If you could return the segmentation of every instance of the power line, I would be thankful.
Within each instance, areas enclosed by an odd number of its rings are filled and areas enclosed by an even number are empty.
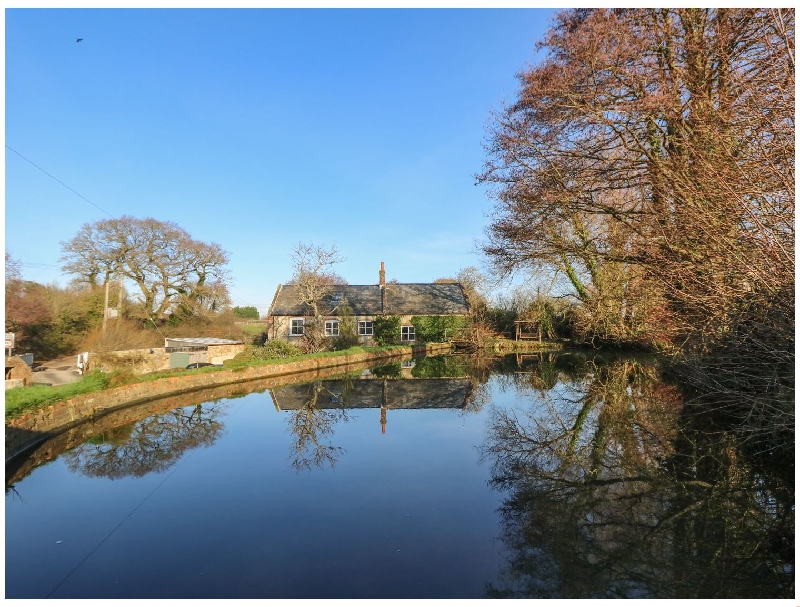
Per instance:
[[[178,469],[194,453],[190,453],[188,457],[179,462],[167,476],[126,516],[121,520],[117,526],[113,529],[84,557],[82,561],[59,582],[49,593],[46,598],[50,598],[90,557],[142,506],[153,494],[161,488],[164,483],[172,477]]]
[[[23,155],[9,145],[5,144],[5,147],[58,183],[113,219],[113,215],[81,194]],[[58,267],[42,264],[20,262],[23,266],[36,269],[50,269],[61,270]],[[253,307],[261,308],[264,307],[268,309],[271,304],[266,304],[263,306],[258,304]],[[154,327],[161,333],[154,321],[148,316],[149,320],[153,323]],[[249,303],[243,305],[254,305]]]
[[[13,152],[42,172],[90,204],[110,217],[114,218],[114,216],[103,209],[57,178],[21,154],[17,151],[6,144],[5,147]]]
[[[55,266],[46,264],[32,263],[20,262],[21,265],[25,267],[37,269],[45,269],[60,270],[59,266]]]

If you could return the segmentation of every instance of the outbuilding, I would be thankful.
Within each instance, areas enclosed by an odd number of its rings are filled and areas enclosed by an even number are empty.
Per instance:
[[[195,337],[193,338],[165,338],[165,350],[169,355],[169,368],[183,368],[192,363],[208,363],[220,366],[224,361],[232,358],[244,349],[244,342],[226,339],[207,337]]]
[[[5,389],[25,386],[31,384],[32,372],[31,368],[23,358],[18,356],[5,356]]]

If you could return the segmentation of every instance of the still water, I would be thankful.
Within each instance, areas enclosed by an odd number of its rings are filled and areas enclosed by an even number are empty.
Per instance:
[[[655,363],[633,358],[602,358],[583,352],[493,359],[432,357],[295,384],[231,388],[226,395],[195,393],[119,412],[51,441],[6,469],[6,598],[474,598],[489,597],[576,598],[790,598],[794,596],[794,452],[769,451],[687,405],[676,389],[661,379]]]

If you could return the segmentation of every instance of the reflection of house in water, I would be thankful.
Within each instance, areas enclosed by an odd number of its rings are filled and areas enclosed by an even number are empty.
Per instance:
[[[472,392],[472,382],[467,378],[395,379],[348,379],[324,380],[317,382],[284,386],[269,390],[277,410],[299,410],[306,407],[317,409],[380,409],[380,419],[383,433],[386,432],[387,409],[464,409]]]

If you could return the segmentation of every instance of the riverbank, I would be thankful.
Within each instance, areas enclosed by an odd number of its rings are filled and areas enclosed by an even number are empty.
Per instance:
[[[232,384],[238,384],[263,379],[358,365],[368,366],[371,362],[395,362],[417,357],[450,353],[451,344],[428,344],[419,346],[400,346],[387,350],[314,358],[228,369],[224,368],[208,372],[162,377],[149,382],[134,383],[76,396],[30,411],[26,411],[6,420],[6,461],[59,433],[118,409],[160,398]]]

